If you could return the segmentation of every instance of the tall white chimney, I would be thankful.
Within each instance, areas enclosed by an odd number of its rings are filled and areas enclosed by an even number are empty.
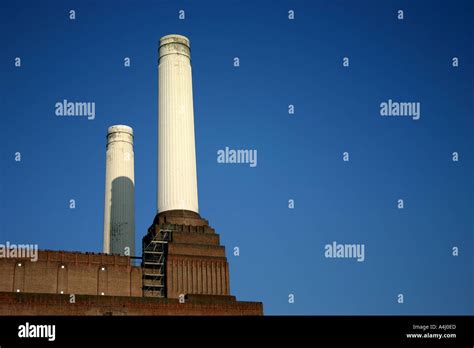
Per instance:
[[[133,132],[132,128],[124,125],[116,125],[108,128],[106,158],[105,206],[104,213],[104,242],[103,249],[104,253],[135,256],[135,230],[134,197],[134,165]]]
[[[192,76],[190,60],[190,42],[186,37],[174,34],[165,36],[160,39],[159,56],[159,89],[158,144],[158,185],[157,204],[159,213],[172,210],[186,210],[198,213],[198,199],[195,148],[194,119],[192,85]]]

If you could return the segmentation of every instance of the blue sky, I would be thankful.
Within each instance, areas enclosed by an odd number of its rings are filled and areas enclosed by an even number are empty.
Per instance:
[[[231,291],[239,300],[264,301],[265,314],[473,314],[474,147],[473,26],[474,7],[470,1],[230,1],[223,3],[203,1],[3,1],[0,10],[0,69],[2,145],[0,161],[0,242],[37,243],[41,249],[102,251],[106,131],[113,124],[129,124],[135,131],[136,231],[137,247],[156,214],[157,50],[159,37],[175,32],[191,39],[200,214],[220,233],[231,267]],[[96,119],[56,117],[54,104],[63,100],[96,102]],[[332,242],[365,244],[365,261],[324,258],[324,246]],[[380,117],[380,103],[389,100],[421,103],[421,118]],[[226,148],[258,150],[258,167],[217,163],[217,150]],[[131,67],[123,67],[123,57],[131,57]],[[343,56],[350,58],[350,67],[342,67]],[[178,10],[185,10],[186,20],[178,20]],[[22,67],[14,67],[14,57],[21,57]],[[67,18],[70,9],[76,10],[76,20]],[[240,68],[233,67],[233,57],[240,57]],[[295,115],[288,115],[288,104],[295,105]],[[232,256],[234,246],[240,247],[240,257]],[[453,246],[459,247],[459,257],[451,256]],[[459,57],[459,67],[452,67],[452,57]],[[69,199],[76,199],[76,209],[69,209]],[[288,199],[295,199],[295,209],[288,209]],[[397,199],[404,199],[404,209],[397,209]],[[295,10],[295,20],[288,20],[289,9]],[[398,9],[404,10],[404,20],[397,20]],[[350,162],[341,160],[344,151],[349,152]],[[295,304],[288,303],[288,294],[295,294]],[[15,152],[21,152],[21,162],[14,162]],[[459,162],[451,161],[454,152],[459,152]],[[399,294],[404,294],[404,304],[396,303]]]

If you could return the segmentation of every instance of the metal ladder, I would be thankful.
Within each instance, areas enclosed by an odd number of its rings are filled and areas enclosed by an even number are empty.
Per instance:
[[[142,268],[142,289],[144,297],[166,297],[166,263],[168,242],[171,240],[171,230],[167,229],[161,229],[157,232],[149,233],[144,239],[142,245],[143,249]]]

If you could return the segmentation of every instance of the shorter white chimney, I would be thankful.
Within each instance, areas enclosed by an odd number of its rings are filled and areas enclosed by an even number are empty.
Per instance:
[[[117,254],[131,256],[135,256],[135,230],[134,197],[134,161],[133,138],[133,130],[130,126],[116,125],[108,128],[107,140],[106,161],[105,199],[104,220],[104,241],[103,252],[109,254]]]

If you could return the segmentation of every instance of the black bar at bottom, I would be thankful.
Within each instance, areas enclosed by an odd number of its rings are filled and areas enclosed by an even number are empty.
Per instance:
[[[133,346],[144,344],[173,343],[206,344],[243,343],[284,343],[291,344],[304,343],[345,344],[382,344],[437,345],[454,346],[460,345],[472,347],[474,343],[474,316],[284,316],[265,316],[263,317],[0,317],[0,347],[5,348],[21,345],[88,344],[129,344]],[[31,325],[54,325],[54,340],[52,340],[52,327],[40,327]],[[19,335],[35,335],[41,333],[47,337],[19,337]]]

